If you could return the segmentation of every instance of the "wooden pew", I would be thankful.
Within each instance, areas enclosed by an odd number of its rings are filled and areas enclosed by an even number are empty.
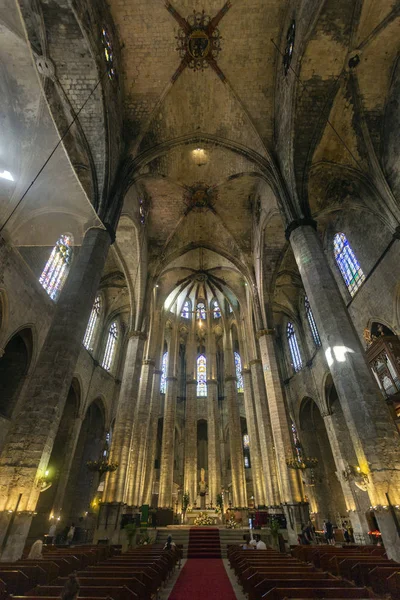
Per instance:
[[[388,584],[387,579],[394,573],[398,572],[399,568],[396,566],[378,566],[369,571],[368,576],[368,583],[375,593],[380,594],[388,594],[389,592]]]
[[[307,588],[274,588],[261,597],[264,600],[283,600],[286,598],[302,598],[306,599],[319,598],[342,599],[340,598],[357,599],[365,599],[370,598],[370,594],[366,588]]]
[[[1,562],[1,568],[21,569],[22,571],[24,567],[40,567],[40,569],[46,573],[47,579],[44,583],[47,583],[56,578],[60,573],[59,566],[55,563],[50,561],[44,560],[22,560],[14,562]]]
[[[79,597],[89,598],[87,597],[96,598],[111,598],[114,600],[138,600],[139,598],[137,594],[125,586],[99,586],[85,587],[81,586],[79,592]],[[30,598],[35,597],[47,597],[49,596],[59,598],[64,586],[39,586],[25,595]]]
[[[265,580],[269,580],[277,578],[281,580],[285,579],[286,580],[300,579],[304,581],[308,581],[310,585],[314,585],[313,581],[318,581],[322,579],[334,579],[332,575],[328,576],[324,573],[316,572],[304,572],[300,570],[293,572],[288,572],[284,573],[280,571],[279,572],[272,570],[268,571],[261,569],[245,580],[241,580],[242,585],[245,593],[248,593],[251,597],[251,591],[257,589],[257,586]]]
[[[327,579],[321,578],[312,580],[299,578],[295,579],[285,578],[277,575],[273,578],[263,579],[249,592],[249,600],[258,600],[263,597],[266,593],[274,588],[306,588],[313,587],[314,589],[335,588],[343,588],[350,587],[350,584],[346,585],[343,581],[335,579]]]
[[[29,579],[31,588],[37,585],[41,584],[45,584],[49,583],[49,578],[48,574],[45,569],[44,569],[38,565],[24,565],[18,562],[19,563],[14,563],[14,566],[3,566],[7,563],[0,563],[0,573],[6,571],[11,571],[16,569],[20,571],[26,575]]]
[[[391,596],[393,600],[400,600],[400,571],[396,571],[396,572],[389,576],[387,580],[388,589]]]
[[[143,600],[149,600],[151,596],[151,592],[144,583],[134,576],[127,572],[124,577],[119,576],[109,577],[98,576],[90,577],[86,575],[79,577],[79,581],[81,588],[97,586],[106,587],[110,586],[117,587],[125,586],[137,594],[137,597]],[[69,578],[58,578],[54,583],[54,585],[64,586],[68,579]]]
[[[0,581],[5,585],[7,593],[12,595],[17,594],[22,595],[29,590],[31,586],[31,582],[30,578],[19,570],[16,569],[12,570],[0,570]]]

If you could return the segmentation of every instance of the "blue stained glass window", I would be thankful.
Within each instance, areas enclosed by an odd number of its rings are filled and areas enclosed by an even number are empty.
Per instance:
[[[197,319],[204,320],[206,320],[206,310],[204,302],[198,302],[196,309],[197,313],[196,312]]]
[[[207,377],[206,358],[202,353],[197,360],[197,397],[207,397]]]
[[[344,233],[337,233],[334,237],[334,256],[344,281],[352,297],[360,287],[365,279],[365,276],[357,259]]]
[[[291,357],[293,367],[296,372],[300,371],[302,367],[302,360],[299,348],[295,331],[293,324],[290,321],[287,326],[287,336]]]
[[[243,383],[242,368],[242,364],[240,355],[238,352],[234,352],[235,365],[236,373],[237,385],[237,389],[239,393],[243,393],[244,389]]]
[[[310,304],[308,299],[306,295],[304,300],[305,304],[305,308],[307,317],[312,335],[314,342],[317,347],[321,346],[321,341],[320,339],[318,330],[315,322]]]
[[[117,343],[118,339],[118,326],[116,322],[113,322],[110,326],[108,334],[107,342],[102,364],[102,366],[105,370],[110,371],[113,365],[115,356]]]
[[[162,369],[160,384],[160,392],[164,394],[166,393],[166,379],[167,375],[168,355],[168,351],[167,351],[163,354],[162,363]]]
[[[247,434],[243,435],[243,446],[245,450],[249,450],[250,443],[249,436],[250,435]]]
[[[85,334],[84,338],[83,343],[86,349],[90,350],[94,349],[93,348],[94,335],[96,328],[100,315],[101,305],[101,301],[100,296],[97,296],[93,305],[89,320]]]
[[[189,300],[186,300],[183,306],[181,314],[181,317],[188,319],[190,318],[190,304]]]
[[[108,30],[104,27],[102,30],[102,41],[103,47],[107,68],[108,76],[111,81],[116,77],[116,69],[114,63],[113,48],[110,36]]]
[[[72,248],[72,237],[64,233],[57,241],[41,275],[39,281],[52,300],[57,300],[68,275],[69,268],[72,258],[73,249]]]
[[[219,305],[217,300],[214,300],[212,303],[213,316],[215,320],[216,319],[221,317],[221,313]]]

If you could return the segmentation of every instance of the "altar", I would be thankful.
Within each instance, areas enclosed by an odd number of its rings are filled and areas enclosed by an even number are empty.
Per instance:
[[[184,522],[186,525],[195,526],[195,520],[202,515],[206,515],[211,522],[208,526],[216,526],[222,524],[222,518],[221,513],[216,513],[215,508],[211,509],[192,508],[191,510],[187,512],[185,518]]]

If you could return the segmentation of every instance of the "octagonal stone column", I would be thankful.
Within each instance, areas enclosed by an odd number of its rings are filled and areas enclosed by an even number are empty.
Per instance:
[[[297,221],[290,226],[287,231],[307,296],[311,305],[320,336],[322,345],[349,431],[360,468],[368,477],[368,492],[372,506],[378,506],[376,516],[389,556],[400,561],[400,537],[391,515],[380,511],[378,507],[388,505],[386,493],[389,492],[392,505],[400,504],[399,435],[388,409],[379,391],[366,359],[365,354],[326,258],[318,235],[311,222]]]

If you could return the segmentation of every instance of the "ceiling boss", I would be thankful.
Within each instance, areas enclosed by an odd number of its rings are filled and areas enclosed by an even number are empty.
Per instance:
[[[167,0],[166,3],[166,8],[178,23],[180,27],[176,38],[178,43],[177,50],[182,60],[177,70],[171,79],[174,83],[184,69],[188,67],[195,71],[202,71],[211,66],[223,82],[225,77],[215,61],[221,49],[221,36],[217,27],[220,21],[227,12],[231,6],[231,1],[226,2],[220,11],[212,18],[204,13],[206,11],[198,12],[194,11],[186,20],[181,16]]]

